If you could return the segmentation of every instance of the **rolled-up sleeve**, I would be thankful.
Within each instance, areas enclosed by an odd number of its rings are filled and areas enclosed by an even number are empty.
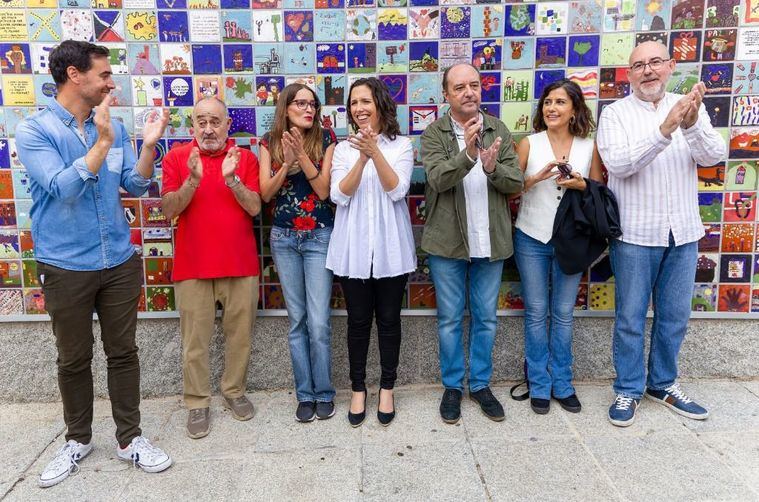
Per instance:
[[[413,147],[410,139],[404,138],[403,146],[400,149],[398,157],[394,159],[386,159],[398,176],[398,182],[396,187],[385,193],[394,201],[402,200],[406,195],[410,187],[411,179],[413,171],[414,161]]]
[[[338,144],[335,148],[332,161],[330,187],[330,198],[332,202],[340,206],[347,206],[350,202],[352,197],[343,193],[338,186],[350,170],[349,159],[347,155],[346,148],[351,148],[347,142],[343,142]]]
[[[26,169],[29,176],[54,198],[66,201],[72,201],[82,196],[89,185],[95,183],[98,179],[97,175],[91,173],[87,167],[84,156],[77,158],[70,164],[66,164],[60,154],[54,147],[53,142],[48,139],[44,131],[36,126],[35,121],[24,121],[16,128],[16,143],[19,159]]]
[[[120,133],[120,146],[123,152],[121,175],[121,186],[129,193],[137,197],[143,195],[147,190],[153,178],[146,178],[141,175],[137,168],[137,157],[128,134],[123,124],[114,120],[112,124],[114,128],[118,126]]]

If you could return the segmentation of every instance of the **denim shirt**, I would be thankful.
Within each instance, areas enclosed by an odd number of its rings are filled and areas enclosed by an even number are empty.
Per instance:
[[[130,231],[122,207],[119,186],[138,198],[146,191],[151,180],[140,175],[136,168],[136,156],[125,128],[117,119],[111,119],[115,139],[97,176],[88,171],[84,157],[98,139],[93,112],[84,124],[84,136],[80,133],[75,117],[54,100],[49,106],[24,120],[16,129],[16,142],[19,159],[28,172],[33,203],[30,212],[36,259],[41,262],[68,270],[89,271],[112,268],[126,262],[135,252],[130,240]]]

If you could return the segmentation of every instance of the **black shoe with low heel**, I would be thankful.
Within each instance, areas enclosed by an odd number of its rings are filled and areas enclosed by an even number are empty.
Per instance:
[[[569,412],[575,413],[579,413],[582,408],[581,404],[578,398],[575,393],[574,393],[569,396],[564,398],[558,398],[553,396],[554,399],[559,402],[560,406],[565,410]]]
[[[394,402],[394,394],[393,397],[393,411],[388,413],[382,412],[379,409],[379,403],[378,401],[377,417],[378,421],[382,426],[387,427],[394,419],[396,414]]]
[[[348,418],[350,425],[355,428],[360,426],[364,421],[366,417],[366,403],[367,391],[364,391],[364,410],[359,413],[355,413],[355,414],[351,412],[349,406]]]

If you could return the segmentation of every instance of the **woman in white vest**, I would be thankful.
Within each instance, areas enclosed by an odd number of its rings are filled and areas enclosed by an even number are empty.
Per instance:
[[[524,191],[516,225],[517,229],[514,238],[515,257],[520,274],[525,310],[524,324],[525,348],[531,407],[536,414],[548,414],[551,396],[565,409],[571,412],[580,412],[581,404],[572,385],[572,335],[573,315],[581,274],[567,275],[561,271],[550,243],[556,211],[566,190],[585,190],[587,178],[602,182],[601,162],[593,139],[589,137],[595,125],[592,114],[585,103],[580,86],[569,80],[561,80],[546,86],[539,100],[532,126],[537,133],[522,139],[517,148],[520,165],[525,175]]]

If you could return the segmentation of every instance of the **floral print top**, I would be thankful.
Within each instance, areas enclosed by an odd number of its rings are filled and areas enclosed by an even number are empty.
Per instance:
[[[312,230],[319,228],[332,227],[334,223],[334,214],[333,207],[329,200],[320,200],[308,180],[304,172],[300,171],[296,174],[287,176],[274,200],[273,225],[277,227],[298,230]],[[323,151],[337,141],[335,133],[330,129],[323,129]],[[269,148],[269,135],[268,133],[260,140],[260,145]],[[322,170],[321,161],[314,163],[317,169]],[[280,168],[279,164],[275,164],[272,159],[273,171]]]

